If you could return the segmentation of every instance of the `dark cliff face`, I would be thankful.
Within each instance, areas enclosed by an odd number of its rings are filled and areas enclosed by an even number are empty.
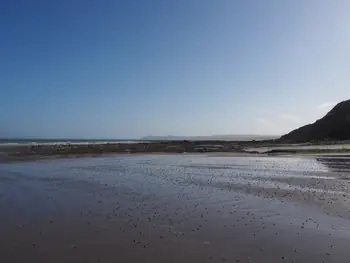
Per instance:
[[[295,130],[281,137],[281,140],[296,141],[305,142],[303,141],[324,140],[345,140],[350,139],[350,100],[346,100],[339,103],[330,111],[322,118],[316,121],[315,123],[306,125]]]

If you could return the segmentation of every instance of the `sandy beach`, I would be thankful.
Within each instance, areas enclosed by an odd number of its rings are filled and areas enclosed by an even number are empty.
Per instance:
[[[332,159],[266,157],[231,157],[196,155],[132,155],[71,159],[43,160],[0,165],[0,262],[205,262],[348,262],[350,255],[348,245],[350,240],[349,173],[350,162],[348,158]]]

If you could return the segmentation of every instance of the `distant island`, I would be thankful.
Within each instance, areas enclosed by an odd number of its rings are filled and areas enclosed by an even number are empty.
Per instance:
[[[171,136],[173,135],[165,136],[146,136],[141,138],[141,140],[154,141],[161,141],[159,140],[168,141],[178,141],[182,140],[201,141],[248,141],[257,140],[255,141],[268,140],[277,139],[281,136],[275,135],[256,135],[252,134],[244,135],[234,134],[230,134],[228,135],[222,135],[200,136]]]
[[[306,125],[299,128],[281,137],[281,141],[303,142],[322,141],[331,141],[350,140],[350,100],[346,100],[339,103],[322,118],[311,124]]]

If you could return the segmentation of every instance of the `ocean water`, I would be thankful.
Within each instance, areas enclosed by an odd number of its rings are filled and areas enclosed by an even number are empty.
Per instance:
[[[1,139],[0,137],[0,148],[2,144],[3,145],[6,146],[17,145],[21,145],[42,144],[46,145],[63,144],[95,144],[114,143],[131,143],[144,142],[140,140],[129,140],[107,139],[103,140],[83,139]]]

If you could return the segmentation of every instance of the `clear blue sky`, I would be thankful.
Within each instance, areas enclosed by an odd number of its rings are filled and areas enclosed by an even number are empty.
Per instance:
[[[306,0],[237,0],[127,0],[123,1],[109,0],[2,0],[0,6],[0,137],[119,138],[131,138],[147,135],[273,134],[280,134],[319,118],[337,102],[350,98],[350,1]]]

